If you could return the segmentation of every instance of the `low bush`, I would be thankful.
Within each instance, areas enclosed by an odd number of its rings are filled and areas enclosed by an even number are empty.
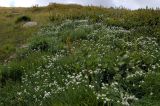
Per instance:
[[[26,15],[22,16],[21,16],[16,19],[15,23],[18,23],[31,21],[31,18],[28,16],[24,16]]]
[[[4,85],[5,86],[8,81],[18,82],[16,81],[20,82],[23,74],[22,67],[21,67],[17,64],[12,64],[11,66],[7,66],[2,68],[1,69],[0,77],[1,75],[0,80],[0,82],[3,88]]]
[[[50,43],[49,45],[50,41],[50,39],[48,39],[41,37],[35,37],[31,42],[29,46],[29,50],[30,49],[34,51],[48,51],[50,47]]]

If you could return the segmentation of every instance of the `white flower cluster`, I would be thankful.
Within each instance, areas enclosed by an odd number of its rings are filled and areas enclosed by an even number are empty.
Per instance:
[[[121,97],[122,101],[122,103],[121,101],[122,105],[126,106],[130,106],[129,101],[129,100],[133,100],[137,101],[139,99],[137,98],[133,95],[130,95],[127,93],[120,92]]]
[[[160,67],[160,63],[152,64],[155,63],[149,60],[148,64],[140,63],[141,56],[147,56],[154,60],[160,55],[158,54],[159,50],[158,45],[155,38],[145,37],[140,37],[131,41],[127,40],[127,34],[131,32],[122,28],[116,27],[110,27],[100,24],[90,25],[87,20],[74,21],[68,20],[58,26],[51,25],[46,28],[42,29],[41,34],[48,35],[57,34],[61,31],[66,28],[70,28],[70,30],[77,30],[77,28],[87,28],[93,30],[87,35],[87,40],[80,40],[72,42],[72,48],[75,52],[72,54],[66,54],[67,50],[60,50],[53,55],[46,55],[41,57],[44,64],[33,69],[32,72],[25,73],[22,79],[23,86],[21,86],[21,91],[17,91],[17,95],[25,100],[25,97],[30,97],[34,99],[38,103],[43,101],[54,96],[54,95],[64,93],[70,89],[74,91],[83,87],[91,90],[96,97],[97,101],[101,101],[105,104],[112,102],[118,104],[128,106],[130,105],[130,100],[136,101],[138,98],[130,93],[122,87],[123,82],[120,81],[122,80],[126,82],[138,77],[144,77],[149,74],[155,72],[152,70],[158,70]],[[139,86],[145,82],[144,80],[140,80],[137,85]],[[135,60],[132,59],[137,53],[138,55]],[[121,53],[121,49],[123,49],[125,53]],[[145,70],[141,69],[144,67],[148,68]],[[127,74],[123,76],[123,72]],[[101,79],[108,80],[106,82]],[[152,91],[149,95],[153,95]],[[133,87],[137,86],[134,83]],[[120,78],[116,79],[115,76]],[[65,58],[68,56],[70,58]],[[142,65],[141,67],[138,65]]]
[[[126,78],[126,79],[133,78],[138,76],[142,76],[147,74],[141,70],[139,71],[137,71],[133,74],[128,74]]]

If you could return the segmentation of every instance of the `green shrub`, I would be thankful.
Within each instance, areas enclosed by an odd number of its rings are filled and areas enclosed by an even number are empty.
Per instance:
[[[42,37],[35,37],[31,42],[30,46],[29,44],[29,49],[30,49],[34,51],[48,51],[51,45],[49,44],[50,42],[50,40]]]
[[[6,66],[2,67],[1,72],[0,76],[1,74],[0,81],[2,82],[0,82],[2,86],[5,86],[8,81],[12,81],[15,82],[19,81],[20,83],[21,79],[21,78],[23,74],[22,68],[16,64],[11,64],[11,66]]]
[[[22,16],[21,16],[16,19],[15,23],[18,23],[31,21],[31,18],[28,16],[24,16],[26,15]]]

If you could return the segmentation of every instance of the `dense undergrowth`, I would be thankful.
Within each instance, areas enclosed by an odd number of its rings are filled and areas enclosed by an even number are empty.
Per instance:
[[[9,106],[40,106],[38,105],[47,106],[80,106],[78,105],[87,106],[127,106],[131,105],[136,106],[158,106],[160,102],[160,82],[160,30],[159,23],[160,19],[158,14],[160,10],[143,10],[131,11],[123,9],[119,10],[91,7],[71,6],[76,12],[70,10],[67,14],[68,6],[55,5],[47,8],[51,11],[48,19],[51,21],[48,25],[43,25],[36,35],[29,39],[27,48],[22,48],[17,51],[17,57],[7,64],[0,66],[0,105]],[[52,9],[55,11],[60,11],[52,8],[58,8],[64,11],[57,14],[52,14]],[[79,8],[86,10],[86,8],[93,10],[89,13],[85,12],[80,12]],[[38,7],[34,7],[35,12],[44,10]],[[92,11],[96,10],[96,12]]]
[[[2,84],[0,101],[1,105],[63,105],[89,105],[93,106],[98,105],[134,105],[135,103],[142,104],[149,104],[144,100],[149,99],[152,105],[152,99],[159,101],[160,97],[158,92],[159,90],[159,77],[160,64],[159,44],[156,37],[144,36],[135,34],[134,30],[128,30],[118,27],[109,27],[101,23],[92,24],[86,20],[82,20],[74,21],[68,20],[60,24],[50,24],[44,27],[39,31],[38,35],[31,39],[28,48],[22,51],[15,62],[3,67],[1,79]]]

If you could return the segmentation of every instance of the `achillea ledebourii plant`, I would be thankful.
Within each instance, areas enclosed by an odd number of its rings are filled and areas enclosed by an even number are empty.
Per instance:
[[[129,106],[131,104],[130,101],[137,101],[138,99],[135,95],[123,89],[122,85],[121,80],[126,81],[126,82],[139,77],[145,78],[148,74],[155,72],[153,71],[160,67],[159,63],[155,64],[149,61],[147,65],[143,63],[139,67],[138,65],[143,61],[138,58],[135,60],[130,57],[133,56],[137,53],[142,56],[148,55],[152,59],[156,59],[158,56],[159,49],[155,38],[145,37],[141,37],[137,38],[132,41],[127,41],[125,35],[131,32],[118,27],[108,27],[104,25],[98,23],[94,25],[90,24],[86,20],[75,22],[69,20],[58,26],[50,25],[44,28],[40,31],[41,35],[48,35],[54,37],[60,33],[66,28],[70,29],[70,30],[79,28],[83,27],[84,28],[88,28],[92,30],[87,36],[87,39],[83,39],[76,40],[72,42],[72,48],[74,48],[74,56],[81,57],[86,56],[85,59],[75,60],[71,63],[58,64],[59,60],[63,60],[63,57],[70,56],[65,49],[60,50],[52,56],[42,56],[43,61],[48,62],[43,66],[37,67],[35,71],[29,74],[25,73],[22,79],[23,86],[21,86],[21,91],[17,92],[18,97],[22,98],[27,101],[25,97],[29,97],[32,95],[33,100],[37,102],[37,103],[41,101],[42,106],[43,105],[42,100],[50,98],[55,95],[65,92],[69,89],[75,90],[82,86],[89,88],[93,92],[96,97],[97,101],[103,101],[104,104],[111,103],[115,103],[120,104],[125,106]],[[111,71],[116,72],[112,74],[121,78],[117,79],[113,77],[108,83],[102,80],[104,76],[106,79],[110,77],[109,75],[103,76],[103,72]],[[138,85],[132,84],[132,87],[138,86],[139,87],[143,85],[145,82],[143,79],[138,82]],[[80,66],[79,70],[74,70],[73,66],[78,64]],[[124,49],[125,53],[118,53],[122,50],[120,49]],[[112,63],[107,62],[109,58]],[[150,95],[154,95],[153,92],[150,92]],[[119,36],[119,33],[123,33],[124,34]],[[143,67],[147,67],[144,71]],[[135,52],[136,49],[139,52]],[[93,28],[98,26],[98,28]],[[130,59],[130,61],[127,60]]]

